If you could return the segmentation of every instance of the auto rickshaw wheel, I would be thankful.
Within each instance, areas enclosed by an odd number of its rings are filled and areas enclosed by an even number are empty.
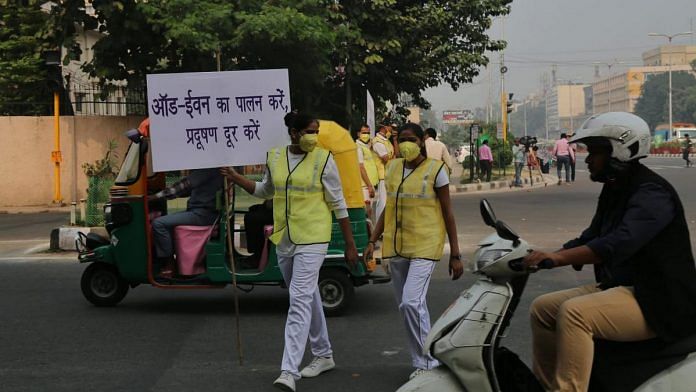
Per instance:
[[[325,315],[329,317],[341,315],[352,301],[354,294],[354,288],[353,283],[349,277],[347,272],[337,269],[328,268],[320,271],[318,286]]]
[[[82,293],[89,302],[99,307],[107,307],[114,306],[120,302],[126,295],[129,288],[128,284],[119,274],[115,266],[100,262],[95,262],[88,266],[82,275],[81,284]]]

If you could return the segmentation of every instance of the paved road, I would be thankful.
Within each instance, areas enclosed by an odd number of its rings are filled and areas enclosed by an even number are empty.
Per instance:
[[[277,288],[258,288],[251,293],[241,295],[241,327],[245,358],[244,367],[236,363],[232,290],[186,292],[158,290],[150,287],[139,287],[131,291],[120,306],[110,309],[96,309],[83,299],[79,289],[79,279],[84,267],[72,261],[49,256],[44,259],[17,257],[7,258],[7,253],[0,248],[0,308],[2,316],[0,327],[0,378],[3,391],[193,391],[272,391],[271,382],[277,375],[282,352],[283,326],[287,304],[287,291]],[[300,381],[298,391],[393,391],[405,380],[411,370],[402,326],[388,285],[357,288],[355,306],[343,317],[328,320],[338,368],[316,379]],[[486,194],[499,216],[529,241],[541,248],[553,249],[576,234],[589,222],[600,186],[586,180],[586,173],[578,172],[578,182],[571,185]],[[530,300],[541,293],[591,281],[590,269],[577,273],[567,268],[535,274],[531,279],[505,343],[528,360],[530,351],[527,311]],[[692,233],[696,233],[696,169],[682,169],[679,159],[649,159],[647,163],[670,180],[681,194]],[[460,243],[466,254],[471,254],[474,242],[490,232],[478,216],[478,201],[483,194],[454,196]],[[0,220],[0,241],[41,239],[46,237],[57,216],[19,216],[1,215]],[[441,263],[436,270],[428,298],[433,318],[437,317],[460,291],[472,283],[474,277],[468,274],[458,282],[447,280],[445,263]],[[22,254],[15,246],[12,254]]]

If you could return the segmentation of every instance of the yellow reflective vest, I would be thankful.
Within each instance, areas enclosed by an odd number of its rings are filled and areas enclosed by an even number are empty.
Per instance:
[[[273,198],[274,231],[270,238],[273,243],[277,245],[287,229],[288,237],[293,244],[300,245],[305,245],[330,242],[332,224],[331,211],[324,198],[324,188],[321,180],[330,152],[318,147],[311,152],[307,153],[298,165],[291,170],[289,166],[287,147],[272,148],[267,155],[267,164],[275,190]]]
[[[401,158],[390,161],[387,165],[385,182],[387,191],[387,203],[384,212],[383,252],[385,258],[399,256],[409,259],[424,259],[439,261],[443,253],[446,231],[440,203],[435,192],[435,182],[438,174],[445,166],[443,162],[425,158],[409,175],[404,177],[404,164],[405,160]]]
[[[369,146],[361,142],[356,142],[356,145],[361,149],[363,157],[363,165],[367,173],[368,178],[371,184],[375,187],[378,185],[379,178],[376,160],[380,159],[375,157],[372,151]],[[362,186],[365,187],[367,186],[361,178]]]
[[[391,160],[394,156],[394,148],[390,141],[386,138],[379,134],[372,139],[373,146],[376,142],[377,143],[384,145],[387,150],[388,154],[388,159]],[[378,171],[378,176],[379,180],[385,179],[385,165],[382,161],[378,154],[374,152],[375,161]]]

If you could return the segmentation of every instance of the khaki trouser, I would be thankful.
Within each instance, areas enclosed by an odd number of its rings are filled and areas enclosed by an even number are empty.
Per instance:
[[[649,339],[656,336],[645,321],[643,314],[633,294],[633,288],[621,286],[602,291],[593,284],[572,289],[550,293],[537,298],[531,305],[531,322],[533,337],[533,371],[546,390],[567,392],[572,391],[588,391],[594,351],[593,337],[615,341],[636,341]]]

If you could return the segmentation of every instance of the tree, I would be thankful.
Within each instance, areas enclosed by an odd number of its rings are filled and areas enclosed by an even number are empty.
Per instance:
[[[653,130],[658,124],[669,122],[668,103],[668,74],[662,73],[651,77],[645,82],[642,88],[640,97],[637,102],[634,110],[635,114],[644,119]],[[696,121],[696,113],[689,105],[692,88],[696,86],[696,78],[691,74],[687,72],[674,72],[672,76],[673,80],[673,122],[692,122]]]
[[[42,56],[43,51],[51,48],[45,29],[49,16],[41,10],[36,2],[5,1],[0,3],[0,90],[2,94],[0,98],[0,115],[33,115],[47,113],[50,106],[51,96],[51,90],[49,84],[49,71]]]
[[[104,82],[125,80],[132,86],[144,85],[145,74],[157,72],[187,72],[215,70],[218,55],[224,70],[284,67],[290,69],[292,98],[295,107],[337,120],[346,125],[364,122],[365,90],[370,89],[378,107],[383,109],[386,101],[397,102],[400,94],[407,93],[417,105],[427,110],[429,103],[421,96],[424,89],[446,83],[455,89],[471,81],[488,62],[485,52],[503,49],[504,42],[490,39],[486,33],[494,16],[508,14],[511,0],[407,1],[383,0],[312,0],[292,1],[288,0],[231,2],[222,0],[153,0],[145,2],[133,0],[93,0],[96,17],[91,18],[78,10],[63,13],[62,24],[67,25],[73,21],[87,25],[97,25],[105,34],[94,47],[94,58],[84,69]]]

